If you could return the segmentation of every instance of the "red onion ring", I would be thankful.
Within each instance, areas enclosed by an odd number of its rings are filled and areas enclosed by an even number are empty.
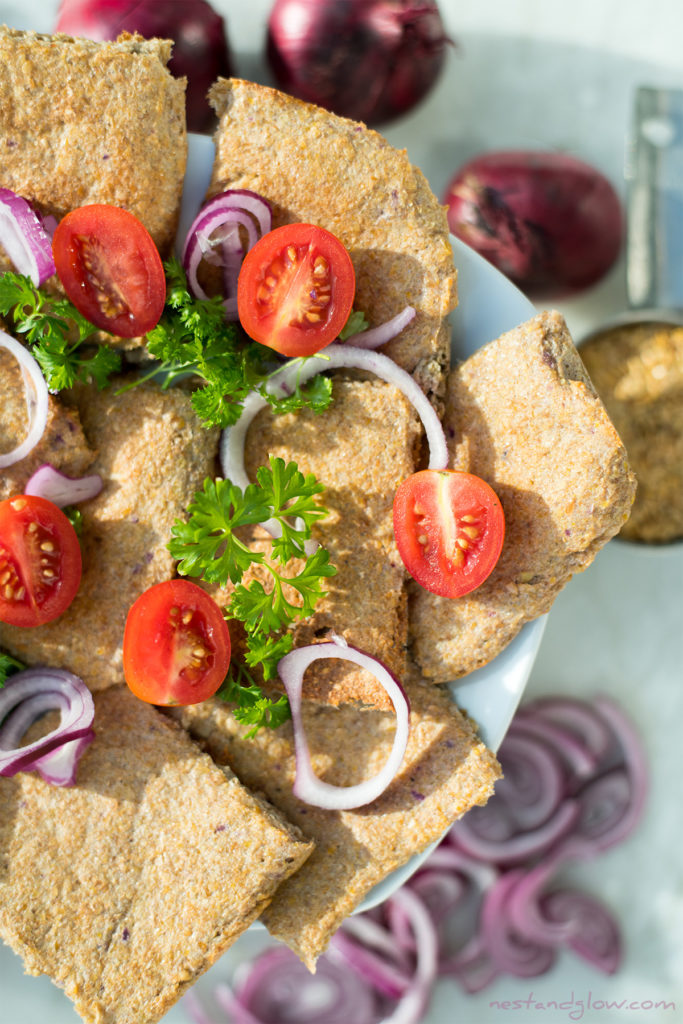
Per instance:
[[[26,395],[28,426],[26,437],[12,451],[0,454],[0,468],[5,468],[20,461],[30,453],[43,436],[47,423],[49,407],[49,395],[48,388],[38,363],[25,347],[0,329],[0,348],[4,348],[15,357],[20,366]]]
[[[557,922],[573,929],[567,943],[571,949],[595,967],[607,974],[614,974],[621,962],[621,944],[618,926],[609,911],[598,901],[584,893],[575,890],[561,889],[547,894],[542,901],[542,909],[548,921]]]
[[[387,911],[389,918],[403,917],[413,933],[417,957],[416,969],[411,984],[392,1013],[381,1024],[417,1024],[422,1018],[427,1008],[432,987],[436,979],[438,954],[438,941],[436,931],[426,907],[416,894],[409,887],[403,887],[395,892],[388,902]]]
[[[227,319],[237,319],[236,291],[238,274],[244,256],[260,237],[272,229],[272,215],[270,204],[260,195],[249,190],[235,189],[218,194],[202,208],[191,225],[184,244],[182,255],[182,263],[187,275],[189,289],[195,297],[202,299],[209,298],[197,279],[197,270],[203,258],[214,263],[222,263],[224,271],[225,307]],[[222,226],[227,226],[228,230],[222,237],[211,240],[211,236]],[[220,246],[222,259],[218,261],[209,251]],[[242,245],[239,227],[245,230],[247,238],[246,250]]]
[[[546,972],[555,961],[555,949],[530,940],[517,932],[509,917],[508,905],[511,893],[520,881],[524,874],[521,868],[504,873],[485,895],[481,913],[481,927],[487,946],[498,969],[518,977],[534,977]]]
[[[37,770],[46,781],[59,785],[73,785],[78,761],[86,746],[93,738],[94,705],[91,693],[79,678],[64,670],[48,668],[31,668],[12,675],[0,692],[0,775],[10,777],[21,771]],[[61,714],[60,724],[45,736],[30,744],[19,746],[19,742],[28,727],[47,710],[58,710]]]
[[[475,833],[468,823],[467,816],[455,823],[450,830],[454,842],[469,855],[491,863],[508,865],[521,862],[544,852],[568,834],[578,820],[581,808],[577,800],[565,799],[560,804],[551,818],[540,826],[532,830],[515,834],[503,842],[488,840]]]
[[[316,356],[291,360],[273,375],[268,385],[269,392],[283,397],[292,393],[297,383],[303,383],[321,372],[342,367],[366,370],[397,386],[411,403],[422,420],[430,450],[429,469],[445,469],[449,459],[446,441],[440,420],[422,390],[412,377],[385,355],[342,344],[332,343]],[[247,431],[258,412],[268,404],[266,399],[256,392],[251,392],[242,403],[242,415],[235,424],[223,431],[220,449],[221,470],[225,478],[244,490],[250,482],[245,467],[244,454]],[[270,524],[261,524],[272,533]]]
[[[44,281],[55,273],[55,267],[52,251],[51,240],[40,218],[27,201],[7,188],[0,188],[0,242],[18,273],[29,277],[35,287],[39,287]]]
[[[379,797],[394,779],[404,758],[408,739],[410,705],[402,686],[389,670],[375,658],[350,646],[342,638],[336,637],[332,641],[297,648],[282,658],[278,664],[278,673],[284,685],[291,706],[296,764],[296,773],[292,793],[304,802],[330,810],[345,810],[367,805]],[[353,662],[372,674],[389,695],[396,713],[396,729],[391,752],[384,766],[373,778],[352,786],[342,787],[323,782],[314,773],[302,718],[302,690],[305,670],[316,660],[336,658]]]
[[[24,494],[43,497],[62,508],[93,498],[101,492],[103,485],[102,477],[98,474],[94,474],[78,478],[72,478],[55,469],[50,463],[44,463],[31,476],[24,489]]]
[[[287,1020],[301,1024],[377,1024],[377,1000],[372,990],[361,985],[348,986],[348,972],[331,957],[320,958],[315,976],[311,975],[294,954],[286,948],[277,947],[265,951],[235,985],[233,991],[225,984],[217,986],[214,993],[216,1001],[236,1024],[267,1024]]]
[[[391,319],[375,327],[354,334],[345,339],[345,344],[366,350],[379,348],[397,336],[416,316],[416,309],[408,304],[404,309]]]

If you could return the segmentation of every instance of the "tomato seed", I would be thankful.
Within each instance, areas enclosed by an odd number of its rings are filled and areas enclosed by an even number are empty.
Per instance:
[[[478,528],[470,526],[466,526],[461,529],[467,536],[473,539],[479,536],[480,532]]]

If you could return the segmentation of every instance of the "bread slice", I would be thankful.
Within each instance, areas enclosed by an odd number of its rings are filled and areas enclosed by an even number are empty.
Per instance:
[[[82,756],[74,788],[57,788],[26,772],[0,782],[0,935],[24,960],[28,973],[46,974],[69,995],[86,1024],[153,1024],[260,914],[277,888],[310,854],[313,845],[268,806],[247,792],[229,770],[218,769],[174,724],[132,696],[125,686],[95,696],[95,740]]]
[[[144,223],[162,254],[169,251],[175,235],[187,153],[184,80],[173,79],[166,66],[171,54],[171,41],[124,35],[115,42],[103,43],[61,35],[44,35],[0,26],[0,137],[2,141],[1,183],[58,220],[71,210],[86,204],[108,203],[126,208]]]
[[[69,476],[77,477],[86,473],[96,455],[84,437],[77,411],[66,406],[57,398],[50,395],[48,405],[48,418],[44,434],[33,450],[20,461],[0,471],[0,500],[22,493],[30,477],[42,464],[47,463]],[[17,360],[5,350],[0,349],[0,451],[7,452],[15,448],[25,437],[27,426],[26,401],[20,368]]]
[[[416,319],[383,350],[405,369],[415,375],[425,392],[435,399],[443,395],[444,375],[449,363],[449,331],[444,319],[456,302],[455,275],[445,212],[432,193],[422,173],[409,162],[406,152],[393,149],[383,137],[366,127],[274,90],[247,81],[219,80],[210,90],[210,100],[220,120],[215,139],[217,151],[209,194],[232,188],[247,188],[262,194],[272,205],[275,226],[298,221],[320,225],[338,236],[350,252],[356,274],[356,308],[364,311],[372,326],[385,321],[409,304],[417,309]]]
[[[317,846],[305,865],[281,886],[262,918],[272,935],[288,944],[311,969],[341,923],[377,883],[443,835],[444,831],[473,805],[486,803],[500,774],[499,765],[445,691],[426,685],[411,687],[410,737],[403,765],[388,789],[374,803],[349,811],[327,811],[301,802],[292,793],[295,765],[291,722],[273,731],[263,730],[253,739],[245,739],[246,728],[239,726],[228,707],[216,700],[171,712],[220,764],[228,764],[244,784],[262,793]],[[347,786],[376,774],[386,760],[393,740],[394,715],[378,710],[324,707],[308,701],[304,706],[304,723],[315,772],[327,782]]]
[[[407,613],[404,583],[406,575],[395,545],[392,522],[393,499],[398,484],[413,471],[421,431],[414,411],[397,388],[382,381],[350,381],[334,376],[332,405],[319,415],[309,410],[275,416],[268,410],[262,411],[251,426],[246,439],[246,466],[249,477],[255,480],[257,468],[273,456],[296,462],[303,474],[313,473],[325,489],[319,500],[330,514],[314,526],[313,535],[328,551],[338,574],[323,581],[326,595],[318,600],[314,614],[293,628],[296,647],[328,639],[333,632],[385,663],[401,679],[407,671]],[[385,692],[371,674],[349,662],[334,660],[319,663],[305,675],[304,697],[334,704],[352,701],[390,709],[392,705]],[[242,538],[267,554],[271,540],[257,527]],[[273,586],[268,570],[258,565],[249,569],[242,582],[259,579],[266,588]],[[284,574],[292,577],[302,570],[303,563],[293,559]],[[288,599],[300,604],[300,597],[292,591]]]
[[[453,371],[449,379],[445,425],[451,456],[451,468],[472,472],[484,478],[497,492],[506,514],[506,533],[501,557],[491,576],[473,593],[453,600],[432,595],[415,584],[410,586],[409,623],[412,651],[424,676],[438,683],[460,677],[493,659],[513,638],[525,623],[548,611],[556,596],[573,574],[588,567],[601,547],[619,531],[629,514],[635,492],[635,480],[622,443],[590,381],[559,312],[543,313],[479,350]]]
[[[81,505],[83,520],[82,531],[83,575],[79,592],[67,611],[52,623],[27,630],[0,623],[0,645],[29,665],[46,664],[69,669],[84,680],[93,691],[121,682],[123,630],[130,605],[150,586],[174,576],[175,565],[166,547],[175,519],[181,517],[206,476],[214,473],[219,431],[204,429],[195,415],[188,394],[179,388],[163,391],[152,383],[118,395],[114,392],[126,379],[120,379],[102,393],[93,386],[79,388],[75,397],[86,438],[98,454],[89,471],[101,474],[105,486],[99,496]]]

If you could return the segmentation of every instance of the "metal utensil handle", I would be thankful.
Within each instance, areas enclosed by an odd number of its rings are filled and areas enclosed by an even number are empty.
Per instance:
[[[683,311],[683,90],[640,87],[636,93],[633,125],[626,165],[627,193],[627,293],[630,308],[662,308]]]

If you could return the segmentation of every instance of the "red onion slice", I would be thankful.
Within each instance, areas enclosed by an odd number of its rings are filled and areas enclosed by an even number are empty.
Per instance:
[[[24,494],[43,497],[62,508],[93,498],[101,492],[103,485],[102,477],[98,474],[94,474],[79,478],[72,478],[55,469],[51,464],[47,463],[39,467],[31,476],[24,489]]]
[[[225,984],[217,986],[214,993],[216,1001],[235,1024],[265,1024],[269,1022],[290,1020],[299,1024],[376,1024],[376,998],[370,989],[361,984],[349,985],[348,971],[331,957],[321,957],[314,976],[289,949],[281,947],[265,950],[235,984],[233,991]]]
[[[605,973],[612,974],[618,969],[621,959],[621,944],[618,926],[607,908],[592,897],[575,890],[561,889],[548,894],[542,899],[542,909],[549,921],[562,923],[573,929],[567,944],[581,957]]]
[[[293,722],[296,770],[293,794],[304,802],[330,810],[345,810],[367,805],[380,796],[393,780],[401,765],[407,746],[409,727],[409,703],[406,694],[398,681],[388,669],[376,659],[352,647],[338,637],[332,641],[297,648],[281,659],[278,665],[278,672],[289,698]],[[391,752],[384,766],[376,776],[356,785],[344,787],[329,784],[319,779],[313,770],[302,718],[302,690],[305,670],[316,660],[336,658],[353,662],[372,674],[387,692],[396,712],[396,728]]]
[[[514,864],[544,853],[570,832],[580,815],[580,805],[576,800],[566,799],[558,807],[554,815],[542,825],[527,832],[520,832],[501,842],[486,839],[478,835],[469,827],[467,815],[451,827],[451,835],[454,842],[469,855],[491,863],[507,865]]]
[[[292,393],[297,383],[304,383],[319,373],[336,368],[348,367],[369,371],[399,388],[415,408],[423,423],[430,449],[429,469],[445,469],[448,464],[448,450],[442,426],[436,413],[417,383],[386,355],[341,344],[332,343],[320,354],[302,359],[290,360],[272,377],[268,385],[269,392],[283,397]],[[243,401],[241,418],[232,426],[223,431],[220,450],[221,467],[224,477],[244,490],[250,482],[245,468],[244,455],[247,432],[254,418],[268,403],[260,394],[253,392]]]
[[[20,461],[30,453],[43,436],[47,423],[49,407],[49,395],[48,388],[38,363],[26,348],[5,332],[0,329],[0,347],[5,349],[16,358],[20,366],[25,390],[27,408],[28,430],[22,442],[11,451],[0,454],[0,470]]]
[[[37,770],[45,779],[59,785],[73,785],[77,761],[93,736],[94,705],[90,691],[79,678],[64,670],[47,668],[31,668],[12,675],[0,691],[0,720],[3,724],[0,733],[0,775],[10,777],[21,771]],[[19,746],[19,741],[30,724],[48,710],[58,710],[62,716],[59,725],[45,736],[30,744]],[[62,757],[55,756],[61,750]]]
[[[441,422],[426,396],[412,376],[401,368],[389,357],[375,351],[333,342],[315,356],[290,361],[272,384],[273,392],[286,395],[295,382],[303,383],[319,373],[338,368],[360,369],[372,373],[397,387],[413,406],[421,420],[426,434],[430,455],[428,469],[447,469],[449,459],[446,441]]]
[[[55,268],[50,237],[44,227],[42,221],[27,201],[7,188],[0,188],[0,242],[18,273],[28,276],[36,287],[40,286],[44,281],[55,273]]]
[[[404,917],[414,935],[414,943],[417,953],[417,964],[411,984],[392,1013],[381,1024],[417,1024],[422,1020],[427,1008],[433,984],[436,980],[438,956],[438,939],[436,931],[427,909],[417,895],[406,886],[395,892],[388,902],[388,913],[390,918],[398,914]]]
[[[345,340],[345,344],[366,350],[379,348],[397,336],[416,316],[416,309],[408,304],[404,309],[395,316],[376,327],[351,335]]]
[[[182,263],[187,275],[189,289],[195,297],[202,299],[209,298],[197,279],[197,271],[202,259],[222,265],[224,271],[225,309],[227,319],[237,320],[236,286],[240,267],[245,254],[261,236],[272,229],[272,213],[269,203],[261,196],[249,190],[235,189],[217,195],[202,208],[191,225],[183,247]],[[240,226],[246,232],[247,240],[245,249],[240,238]],[[220,227],[226,229],[218,235]]]
[[[523,870],[514,870],[504,873],[486,894],[481,914],[481,924],[482,932],[493,961],[498,969],[518,977],[534,977],[546,972],[555,961],[555,947],[530,940],[517,932],[509,917],[508,903],[512,892],[523,876]]]

